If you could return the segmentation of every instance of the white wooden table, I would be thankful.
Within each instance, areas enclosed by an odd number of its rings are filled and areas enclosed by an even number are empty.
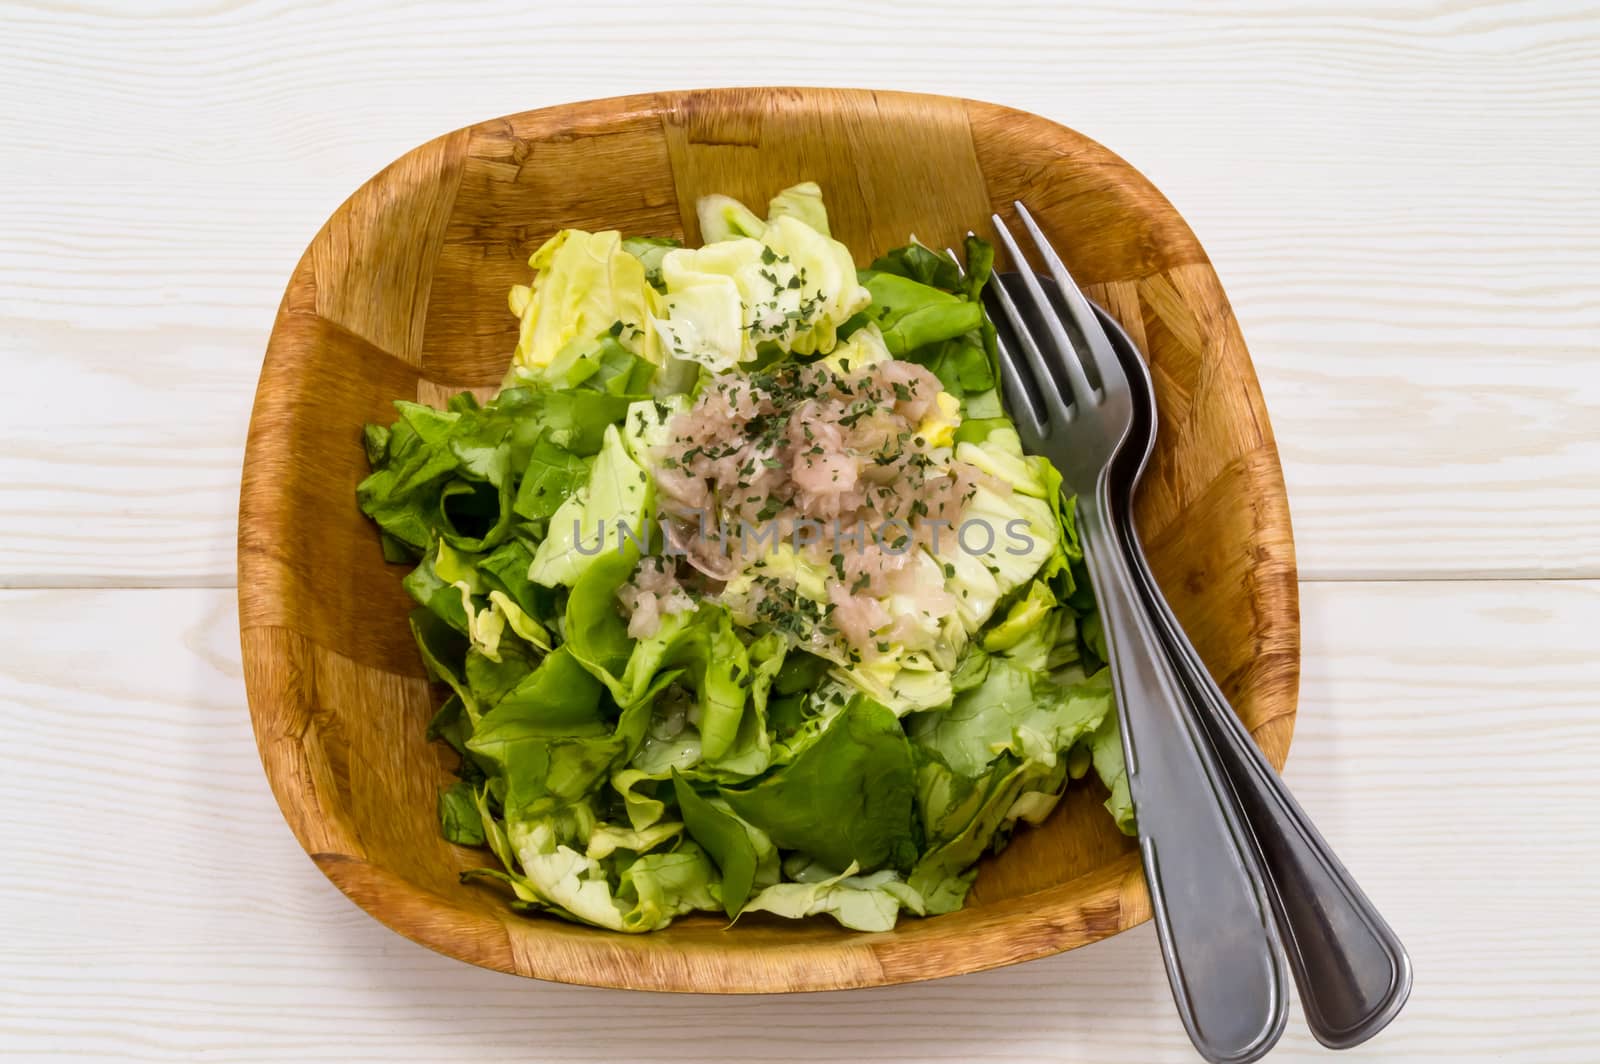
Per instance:
[[[538,984],[473,969],[404,942],[349,904],[307,861],[275,810],[252,744],[241,684],[233,586],[237,477],[254,381],[282,284],[309,237],[348,191],[393,157],[433,134],[495,114],[632,90],[773,82],[890,87],[977,96],[1034,110],[1092,134],[1142,168],[1186,214],[1224,277],[1261,376],[1286,466],[1302,574],[1305,680],[1287,778],[1412,949],[1417,989],[1399,1021],[1351,1060],[1593,1061],[1600,1049],[1600,524],[1600,11],[1559,3],[1286,6],[1271,0],[1227,0],[1205,15],[1175,0],[1120,11],[1046,2],[985,13],[980,3],[927,0],[891,11],[852,2],[457,5],[112,3],[0,3],[0,705],[0,1057],[30,1059],[477,1061],[1190,1061],[1148,927],[1068,955],[977,976],[882,991],[751,999],[638,995]],[[1295,1020],[1274,1060],[1327,1059]]]

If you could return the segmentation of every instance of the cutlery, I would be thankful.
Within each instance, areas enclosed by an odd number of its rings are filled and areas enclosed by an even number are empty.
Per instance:
[[[1309,1028],[1320,1043],[1335,1049],[1350,1048],[1372,1037],[1395,1017],[1406,1002],[1413,978],[1409,957],[1400,941],[1328,846],[1255,743],[1211,677],[1156,584],[1132,520],[1132,496],[1155,444],[1157,425],[1153,381],[1135,344],[1109,314],[1089,303],[1116,352],[1130,382],[1134,413],[1129,440],[1116,458],[1112,474],[1113,510],[1131,567],[1171,658],[1178,668],[1257,843],[1277,921]],[[1057,307],[1071,306],[1069,300],[1057,299]]]
[[[998,214],[991,219],[1021,278],[1018,294],[1032,310],[1035,325],[1023,316],[1005,285],[992,283],[985,292],[998,330],[1009,334],[1000,346],[1003,388],[1024,446],[1051,459],[1078,500],[1078,528],[1103,624],[1122,734],[1129,787],[1138,823],[1140,851],[1164,960],[1181,1020],[1202,1057],[1217,1063],[1256,1061],[1275,1044],[1286,1022],[1285,959],[1256,851],[1227,781],[1144,601],[1117,530],[1112,468],[1133,427],[1134,406],[1129,381],[1105,335],[1093,329],[1076,347],[1017,243]],[[1039,255],[1069,302],[1076,288],[1025,207],[1015,207]],[[1084,304],[1076,316],[1092,323]]]

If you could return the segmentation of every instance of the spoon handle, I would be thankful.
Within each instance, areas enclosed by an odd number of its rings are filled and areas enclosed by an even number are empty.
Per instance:
[[[1310,1029],[1321,1043],[1333,1049],[1349,1048],[1370,1038],[1390,1022],[1405,1004],[1412,982],[1411,962],[1399,939],[1351,877],[1277,775],[1221,693],[1157,587],[1129,519],[1124,519],[1122,531],[1136,578],[1172,661],[1190,692],[1199,717],[1253,833],[1268,876],[1270,894]]]
[[[1137,821],[1141,854],[1163,956],[1180,1016],[1199,1053],[1214,1064],[1241,1064],[1258,1059],[1274,1046],[1285,1025],[1287,1002],[1284,956],[1257,852],[1178,673],[1145,606],[1118,532],[1105,504],[1106,480],[1102,477],[1097,498],[1080,497],[1077,521],[1105,632],[1125,754],[1126,775]]]

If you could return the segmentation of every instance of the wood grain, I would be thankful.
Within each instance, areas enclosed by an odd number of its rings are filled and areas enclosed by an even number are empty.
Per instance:
[[[400,153],[478,116],[662,86],[803,83],[877,85],[1007,102],[1087,132],[1135,163],[1180,207],[1227,286],[1270,406],[1290,492],[1302,579],[1600,576],[1600,263],[1598,10],[1557,0],[1297,8],[1257,0],[1129,5],[922,1],[915,17],[863,5],[592,0],[578,8],[504,3],[391,5],[354,0],[341,4],[164,5],[159,13],[45,2],[8,8],[0,41],[0,149],[0,356],[12,398],[0,420],[0,585],[233,585],[239,453],[274,307],[307,240],[347,192]],[[14,859],[0,866],[0,1049],[8,1059],[307,1060],[337,1043],[348,1060],[611,1060],[1188,1061],[1146,926],[1074,953],[996,972],[895,989],[781,998],[658,998],[511,980],[414,948],[351,906],[305,862],[264,789],[243,713],[232,591],[0,594],[0,704],[27,736],[0,749],[1,836]],[[1289,781],[1412,947],[1420,982],[1406,1013],[1356,1060],[1592,1060],[1598,899],[1577,869],[1594,853],[1595,586],[1507,583],[1303,585],[1304,685]],[[1273,1060],[1329,1060],[1295,1023]]]
[[[246,713],[231,591],[222,590],[0,592],[0,640],[30,652],[0,658],[0,715],[26,724],[22,740],[0,746],[0,838],[13,858],[0,863],[0,1047],[8,1061],[205,1059],[223,1064],[323,1059],[332,1043],[349,1064],[517,1059],[543,1064],[856,1060],[919,1064],[1185,1064],[1195,1059],[1176,1020],[1149,925],[1067,954],[997,971],[896,988],[754,998],[636,994],[531,982],[476,969],[411,945],[350,904],[303,855],[266,788]],[[1316,583],[1303,588],[1304,683],[1288,783],[1411,948],[1418,974],[1414,998],[1390,1029],[1339,1060],[1585,1064],[1600,1038],[1599,994],[1600,890],[1582,870],[1600,843],[1590,795],[1600,747],[1600,672],[1591,635],[1600,627],[1600,583]],[[1271,1062],[1330,1061],[1296,1019]]]
[[[0,584],[232,584],[237,463],[252,390],[284,278],[312,235],[349,191],[405,150],[481,116],[662,86],[792,83],[876,85],[989,99],[1036,112],[1096,137],[1142,169],[1182,210],[1226,283],[1273,415],[1294,512],[1302,574],[1311,578],[1600,575],[1600,386],[1593,374],[1600,334],[1600,143],[1591,133],[1600,94],[1600,11],[1553,0],[1475,4],[1294,7],[1240,0],[1204,7],[1159,0],[1137,6],[1026,1],[997,11],[953,0],[925,0],[912,19],[850,4],[795,5],[774,0],[704,6],[597,0],[576,9],[496,2],[448,7],[355,1],[339,5],[237,3],[220,10],[176,4],[149,19],[99,6],[13,5],[0,43],[0,95],[23,103],[0,117],[0,155],[8,185],[0,204],[0,355],[17,396],[0,421]]]
[[[972,221],[1027,195],[1047,232],[1100,234],[1068,249],[1069,267],[1108,292],[1139,329],[1162,388],[1163,431],[1139,516],[1157,574],[1244,721],[1262,734],[1270,759],[1281,765],[1292,729],[1300,650],[1293,545],[1275,445],[1245,347],[1219,283],[1182,219],[1148,181],[1091,139],[1023,112],[945,97],[838,90],[764,89],[673,93],[596,102],[498,119],[436,139],[377,175],[333,215],[291,277],[268,350],[246,450],[239,527],[240,615],[247,689],[267,775],[292,828],[322,870],[356,902],[397,931],[442,952],[500,971],[596,985],[665,990],[751,992],[872,986],[963,973],[1075,948],[1149,919],[1149,904],[1134,845],[1104,817],[1097,787],[1073,787],[1052,819],[985,864],[964,910],[863,937],[827,921],[742,920],[731,932],[713,917],[690,917],[655,935],[629,936],[508,912],[493,893],[457,881],[467,859],[440,839],[431,795],[449,778],[438,750],[423,738],[433,706],[406,625],[398,570],[381,564],[375,531],[353,504],[364,458],[355,444],[364,421],[386,420],[385,400],[459,384],[485,385],[505,375],[517,322],[502,306],[515,263],[572,219],[572,195],[546,194],[564,181],[581,184],[589,212],[622,231],[693,233],[697,197],[727,189],[759,204],[804,173],[822,183],[834,231],[863,263],[912,226],[936,246],[955,241]],[[433,278],[434,261],[496,263]]]

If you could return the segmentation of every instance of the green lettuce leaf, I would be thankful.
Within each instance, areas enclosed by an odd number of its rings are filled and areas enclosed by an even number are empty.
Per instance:
[[[628,624],[619,612],[616,592],[632,573],[638,562],[639,550],[630,542],[625,542],[621,551],[603,550],[579,577],[573,586],[565,608],[565,631],[566,645],[574,657],[597,678],[611,687],[620,704],[626,705],[630,701],[627,690],[621,686],[621,677],[634,650],[634,641],[627,633]]]
[[[527,467],[518,489],[513,506],[515,513],[530,520],[545,519],[554,515],[565,499],[579,486],[588,480],[591,463],[547,436],[542,434],[534,447]]]
[[[1105,804],[1122,833],[1131,836],[1138,834],[1128,783],[1119,723],[1115,712],[1110,712],[1090,738],[1092,762],[1097,775],[1111,793]],[[1109,670],[1102,670],[1101,675],[1107,674]]]
[[[358,506],[390,538],[420,552],[429,549],[438,524],[438,500],[443,481],[456,468],[457,460],[446,444],[444,430],[436,431],[434,422],[423,420],[429,429],[429,436],[424,436],[403,418],[388,430],[388,446],[381,462],[357,487]],[[403,409],[413,404],[395,404]]]
[[[357,488],[358,505],[382,528],[391,556],[428,551],[440,536],[464,551],[485,551],[505,541],[512,527],[516,481],[542,434],[579,452],[593,440],[588,454],[598,450],[605,426],[621,419],[628,398],[590,393],[591,400],[581,400],[579,392],[537,392],[515,387],[504,391],[481,408],[468,392],[454,397],[445,411],[399,400],[395,405],[400,417],[392,427],[369,426],[363,433],[374,471]]]
[[[503,784],[507,821],[533,820],[585,800],[603,781],[625,752],[625,744],[604,717],[600,688],[561,650],[556,651],[478,720],[467,746]]]
[[[682,246],[682,242],[674,238],[642,237],[627,237],[622,242],[622,249],[637,258],[644,267],[647,282],[659,291],[664,289],[661,271],[661,260],[668,251]]]
[[[436,549],[426,554],[418,564],[402,581],[402,585],[416,602],[464,636],[469,633],[469,622],[461,588],[444,578],[437,570],[441,551],[450,551],[449,547],[441,541]],[[469,584],[468,595],[472,591]]]
[[[560,505],[550,519],[549,533],[535,552],[528,575],[533,582],[549,587],[560,585],[572,586],[602,553],[620,551],[631,536],[649,537],[647,525],[654,499],[654,480],[628,453],[616,426],[606,427],[603,445],[586,483]]]
[[[739,238],[750,238],[759,239],[767,229],[767,224],[736,198],[720,194],[712,194],[698,198],[696,208],[703,244],[712,244]]]
[[[1051,766],[1003,755],[977,779],[966,778],[935,756],[924,756],[918,767],[918,796],[927,847],[907,881],[923,898],[930,913],[952,912],[961,905],[975,875],[974,863],[1002,839],[1002,830],[1021,813],[1016,804],[1025,793],[1057,794],[1067,779],[1064,759]]]
[[[438,801],[438,813],[444,838],[452,843],[465,846],[480,846],[485,844],[484,826],[476,802],[474,788],[464,780],[458,780],[448,788],[441,790]]]
[[[769,224],[782,217],[792,217],[804,223],[824,236],[831,236],[827,215],[820,188],[815,182],[807,181],[786,188],[769,200],[768,219]]]
[[[668,684],[677,683],[695,697],[690,715],[695,727],[652,758],[638,766],[657,771],[686,766],[674,751],[691,749],[724,778],[747,778],[763,771],[770,761],[770,743],[764,712],[767,689],[782,660],[773,640],[763,646],[763,667],[752,668],[750,655],[734,630],[731,616],[724,607],[708,604],[665,617],[655,635],[636,642],[627,637],[626,626],[616,610],[614,594],[603,589],[615,579],[620,584],[622,566],[614,562],[576,587],[568,608],[568,634],[575,653],[610,690],[620,707],[643,708]]]
[[[792,919],[824,914],[832,916],[844,927],[867,932],[891,931],[902,908],[919,915],[926,911],[922,896],[894,872],[887,869],[868,875],[859,875],[853,863],[844,872],[824,878],[779,883],[764,889],[744,906],[743,912],[764,911]]]
[[[461,701],[469,719],[475,722],[479,714],[477,700],[466,681],[464,673],[464,661],[469,643],[462,634],[456,631],[429,610],[420,607],[410,611],[409,620],[411,629],[430,679],[447,684]]]
[[[983,638],[983,648],[990,652],[1011,651],[1033,633],[1039,632],[1058,602],[1046,582],[1035,580],[1029,586],[1026,595],[1012,604],[1004,619],[986,629]]]
[[[911,244],[893,249],[873,261],[870,267],[872,271],[899,276],[952,294],[965,291],[960,269],[952,259],[920,244]]]
[[[823,734],[792,762],[748,787],[719,789],[735,813],[766,832],[781,848],[801,850],[835,869],[853,864],[870,871],[885,865],[908,869],[917,852],[912,814],[914,783],[911,751],[897,718],[884,706],[859,695],[836,718]]]
[[[680,773],[674,771],[672,777],[674,792],[688,833],[711,855],[721,872],[721,891],[723,907],[730,919],[736,916],[749,899],[752,889],[770,886],[779,880],[779,865],[777,849],[768,835],[733,812],[724,799],[699,795]]]
[[[390,431],[387,427],[375,424],[366,424],[363,428],[363,444],[369,466],[376,468],[387,461]]]
[[[677,840],[682,836],[684,825],[678,822],[661,822],[643,829],[636,829],[629,826],[598,822],[589,833],[585,853],[587,857],[598,860],[613,856],[622,850],[636,855],[648,853]]]
[[[972,342],[967,335],[922,348],[908,355],[908,360],[924,365],[938,377],[942,389],[960,398],[992,391],[996,385],[996,378],[988,357],[981,346]]]
[[[622,904],[633,903],[621,919],[623,931],[648,931],[664,926],[677,916],[690,911],[714,910],[719,906],[713,891],[714,871],[704,852],[692,843],[685,843],[673,852],[646,854],[633,861],[621,873],[618,895]]]
[[[974,302],[980,302],[982,290],[991,279],[994,261],[994,250],[993,245],[969,233],[964,242],[967,264],[962,286],[967,299]],[[986,344],[992,343],[993,327],[986,319],[984,329],[986,336]]]
[[[535,665],[530,652],[510,643],[492,658],[476,645],[468,650],[464,665],[464,674],[469,688],[477,701],[480,712],[487,712],[500,702],[507,692],[514,688],[534,671]]]
[[[636,768],[628,768],[614,774],[611,778],[611,785],[622,799],[630,825],[634,830],[643,830],[659,822],[666,812],[667,805],[653,795],[654,787],[664,778]]]
[[[431,720],[426,731],[426,738],[430,741],[443,741],[458,753],[461,761],[456,773],[460,777],[474,783],[481,782],[483,771],[466,747],[466,740],[471,737],[472,720],[467,717],[464,705],[460,697],[452,692],[440,706]]]
[[[629,397],[589,391],[545,392],[541,397],[541,417],[550,434],[550,439],[585,457],[597,455],[603,447],[607,428],[620,423],[630,403]]]
[[[487,728],[480,726],[468,747],[485,760],[503,782],[506,817],[509,824],[532,821],[580,802],[604,779],[622,751],[620,741],[611,735],[545,735],[537,726],[515,721],[494,722]]]
[[[495,712],[481,722],[477,732],[481,736],[491,717],[500,722],[514,717],[554,731],[588,732],[602,721],[602,686],[572,655],[568,646],[561,646],[548,655],[534,668],[504,690],[495,707]]]
[[[715,764],[733,749],[746,711],[746,679],[752,673],[745,647],[734,633],[731,616],[725,608],[702,605],[694,610],[668,616],[655,637],[638,642],[622,679],[631,696],[629,705],[647,689],[651,678],[664,669],[683,668],[679,681],[691,687],[698,696],[698,723],[702,752],[707,761]],[[759,741],[764,744],[766,730],[762,726]]]
[[[942,388],[959,399],[964,423],[1004,418],[997,386],[999,377],[998,350],[993,327],[985,314],[951,310],[948,302],[891,281],[878,281],[873,296],[886,316],[904,305],[922,313],[902,327],[894,342],[897,356],[930,368],[940,380]],[[873,262],[869,272],[903,279],[979,308],[981,293],[991,277],[994,255],[992,246],[972,235],[965,242],[967,266],[964,274],[950,257],[916,243],[893,249]],[[964,440],[982,439],[983,431],[975,426],[959,436]],[[951,331],[970,320],[971,325],[956,335]],[[862,320],[879,313],[870,309]],[[891,296],[892,286],[899,291]]]
[[[643,932],[666,926],[674,917],[693,910],[716,910],[719,906],[713,894],[714,870],[702,849],[688,841],[669,853],[645,853],[626,863],[614,880],[607,863],[569,845],[579,836],[591,833],[584,826],[585,813],[575,815],[508,821],[508,841],[524,874],[509,879],[544,904],[581,921],[618,931]]]
[[[551,602],[548,592],[528,580],[527,573],[532,561],[532,552],[521,538],[513,538],[493,551],[471,560],[471,570],[483,592],[500,591],[509,597],[525,612],[535,618],[548,618]]]
[[[954,339],[979,328],[985,317],[981,305],[898,274],[866,270],[858,277],[871,296],[871,302],[863,313],[878,324],[889,351],[897,357],[920,348]]]
[[[659,362],[654,333],[645,325],[658,307],[658,296],[648,284],[642,262],[623,249],[620,234],[614,231],[590,232],[565,228],[541,246],[528,260],[536,273],[530,286],[514,286],[508,299],[512,310],[522,321],[512,363],[519,369],[537,377],[556,368],[552,383],[563,383],[561,368],[569,362],[572,349],[588,349],[618,321],[624,324],[617,337],[633,353]]]
[[[914,715],[907,728],[915,744],[937,754],[952,770],[976,778],[1003,752],[1051,764],[1078,739],[1093,732],[1113,709],[1108,672],[1064,688],[1005,657],[994,658],[983,683],[959,695],[948,709]]]

